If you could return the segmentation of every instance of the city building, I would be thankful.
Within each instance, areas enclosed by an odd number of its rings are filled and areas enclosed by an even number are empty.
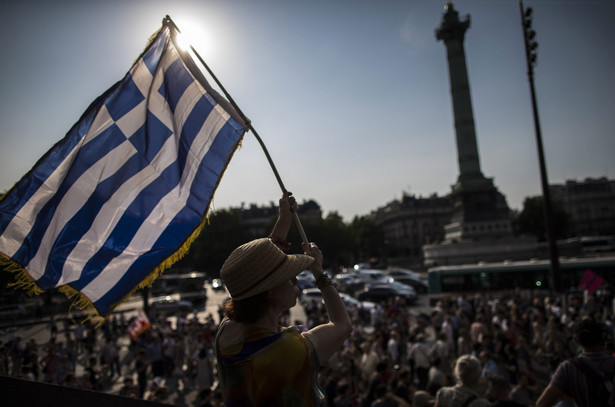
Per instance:
[[[453,203],[450,196],[439,197],[435,194],[425,198],[405,194],[400,200],[395,200],[370,213],[369,218],[382,230],[385,241],[386,251],[385,255],[390,265],[413,267],[420,266],[422,262],[422,247],[427,244],[443,241],[445,236],[445,225],[449,223],[453,212]]]
[[[588,236],[615,235],[615,180],[610,180],[605,177],[599,178],[588,178],[583,181],[568,180],[563,184],[550,185],[551,198],[554,203],[560,205],[569,216],[568,232],[570,236]]]

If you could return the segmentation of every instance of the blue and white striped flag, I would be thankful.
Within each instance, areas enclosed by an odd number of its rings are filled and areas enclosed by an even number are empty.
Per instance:
[[[124,78],[95,100],[76,125],[0,200],[0,260],[18,275],[17,284],[35,294],[56,287],[69,296],[78,295],[79,308],[89,307],[94,316],[104,317],[135,289],[150,281],[181,257],[202,227],[213,195],[221,176],[246,130],[246,125],[227,101],[211,88],[190,57],[175,45],[172,28],[165,24]]]

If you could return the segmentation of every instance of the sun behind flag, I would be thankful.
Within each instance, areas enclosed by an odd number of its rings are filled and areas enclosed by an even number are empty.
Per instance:
[[[89,308],[96,319],[104,318],[125,298],[135,290],[151,283],[160,273],[182,257],[203,226],[213,194],[228,163],[246,131],[246,124],[226,100],[211,88],[188,54],[176,47],[173,27],[165,23],[124,78],[95,100],[69,132],[0,200],[0,261],[18,277],[15,284],[33,294],[57,287],[70,297],[78,295],[75,303],[78,308]]]

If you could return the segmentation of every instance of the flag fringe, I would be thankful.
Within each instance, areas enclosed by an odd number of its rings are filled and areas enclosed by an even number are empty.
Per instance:
[[[0,267],[13,274],[15,281],[7,284],[7,288],[20,289],[25,291],[28,296],[40,295],[46,291],[38,286],[35,281],[20,264],[2,254],[0,257]]]
[[[65,295],[69,299],[74,299],[69,308],[68,315],[75,324],[77,322],[82,324],[92,320],[92,324],[98,327],[104,323],[107,319],[100,316],[98,312],[90,300],[82,293],[68,285],[58,287],[58,291]],[[74,308],[79,311],[85,311],[85,317],[79,321],[76,321],[73,315],[73,310]]]

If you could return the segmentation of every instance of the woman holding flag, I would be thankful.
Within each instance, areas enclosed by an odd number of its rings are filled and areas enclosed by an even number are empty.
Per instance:
[[[324,273],[322,265],[323,255],[315,243],[303,244],[304,255],[288,255],[281,251],[289,248],[285,241],[297,205],[290,193],[284,193],[279,202],[280,207],[277,221],[269,238],[253,240],[235,249],[221,268],[221,277],[232,296],[225,309],[225,318],[221,321],[215,343],[220,383],[226,406],[316,406],[322,403],[324,394],[317,384],[317,377],[321,363],[325,363],[341,346],[352,330],[351,321],[344,304],[328,276]],[[315,277],[316,285],[321,291],[330,322],[303,332],[296,327],[278,327],[278,316],[295,305],[299,292],[296,276],[308,267]]]

